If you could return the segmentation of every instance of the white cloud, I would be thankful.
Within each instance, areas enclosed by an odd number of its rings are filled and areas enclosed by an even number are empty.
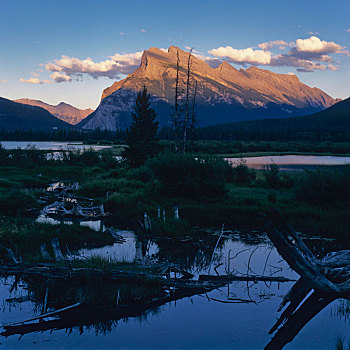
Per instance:
[[[339,53],[344,48],[340,45],[333,42],[329,42],[321,40],[318,37],[314,36],[309,37],[311,38],[303,39],[297,39],[296,42],[296,50],[299,52],[304,52],[321,54],[334,53]]]
[[[145,29],[141,29],[140,32],[145,33],[147,31]]]
[[[51,84],[52,82],[53,81],[45,80],[40,80],[40,79],[36,77],[32,77],[29,79],[25,79],[21,78],[19,79],[21,82],[33,84]]]
[[[229,46],[221,47],[207,51],[212,55],[218,57],[225,58],[231,62],[243,64],[249,63],[250,64],[257,64],[268,65],[271,60],[271,52],[262,50],[254,50],[253,48],[239,49],[235,49]]]
[[[277,55],[272,58],[271,61],[270,65],[273,66],[277,66],[296,67],[298,72],[312,72],[316,70],[324,70],[328,67],[326,65],[311,61],[312,60],[301,59],[289,54],[285,54],[281,55]]]
[[[273,40],[275,41],[270,41],[259,44],[258,47],[259,47],[264,50],[268,50],[273,48],[275,46],[279,46],[280,49],[284,49],[284,47],[289,45],[288,43],[282,40]]]
[[[127,33],[121,32],[119,34],[120,36],[124,36],[128,34]]]
[[[221,57],[231,62],[244,64],[278,66],[295,67],[298,71],[305,72],[312,72],[316,70],[336,70],[340,67],[336,66],[332,56],[336,54],[345,54],[350,57],[349,51],[344,47],[332,41],[324,41],[315,36],[312,36],[306,39],[298,39],[294,42],[288,43],[282,40],[278,40],[265,42],[257,46],[263,50],[255,50],[251,48],[237,50],[229,46],[219,48],[208,51],[212,56]],[[283,54],[273,55],[268,49],[273,49],[276,45],[281,51],[289,46],[289,51]]]
[[[112,79],[119,78],[121,74],[128,74],[134,71],[139,66],[143,52],[139,51],[140,52],[125,54],[121,54],[117,53],[106,60],[98,62],[93,61],[90,57],[82,60],[74,57],[62,56],[60,60],[55,60],[46,64],[45,67],[48,71],[61,73],[61,76],[57,75],[53,78],[57,82],[70,81],[72,76],[77,76],[82,74],[86,74],[94,78],[107,77]]]
[[[0,80],[0,84],[6,84],[7,82],[7,80]]]
[[[327,69],[333,71],[337,71],[338,70],[338,66],[336,66],[332,64],[328,64]]]
[[[349,33],[350,33],[350,29],[345,30]]]
[[[63,82],[68,82],[72,80],[72,78],[68,75],[64,73],[58,72],[57,71],[50,75],[50,76],[54,81],[58,83]]]

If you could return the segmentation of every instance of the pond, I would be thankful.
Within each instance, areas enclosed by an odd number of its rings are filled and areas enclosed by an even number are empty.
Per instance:
[[[112,283],[101,284],[87,281],[71,284],[67,281],[53,286],[48,293],[49,305],[57,307],[67,305],[67,301],[74,294],[76,298],[92,298],[95,303],[104,305],[103,311],[85,314],[80,319],[75,313],[68,319],[52,318],[53,326],[48,321],[42,323],[42,332],[29,331],[22,335],[18,334],[0,338],[0,342],[4,348],[34,348],[47,349],[52,348],[139,349],[263,349],[273,336],[268,333],[279,315],[277,310],[282,298],[295,282],[251,282],[237,281],[205,293],[169,302],[159,307],[147,310],[131,317],[114,316],[110,313],[118,309],[115,299],[119,286]],[[298,275],[288,267],[266,236],[258,232],[240,232],[226,231],[219,240],[221,232],[211,232],[202,239],[171,241],[164,238],[138,235],[131,231],[118,231],[125,241],[107,246],[93,249],[83,248],[74,254],[79,257],[99,256],[108,257],[124,262],[141,261],[145,264],[166,261],[193,273],[196,277],[200,274],[214,273],[224,274],[230,272],[243,276],[249,274],[281,276],[291,279],[297,279]],[[311,320],[285,349],[336,349],[337,339],[345,338],[346,344],[349,338],[349,328],[348,319],[350,307],[347,301],[339,299],[327,306]],[[40,314],[41,310],[39,296],[47,282],[39,278],[23,278],[17,282],[13,276],[0,278],[1,318],[2,325],[26,320]],[[316,252],[322,255],[340,248],[334,240],[305,239],[305,242]],[[103,221],[82,223],[98,230],[105,227]],[[131,286],[130,293],[140,287]],[[213,255],[214,247],[218,241],[217,249]],[[110,295],[112,302],[106,302]]]
[[[264,169],[266,165],[275,163],[278,166],[280,170],[295,170],[312,169],[318,166],[339,166],[343,165],[350,164],[350,157],[342,156],[325,156],[303,155],[285,155],[281,156],[271,156],[249,157],[243,158],[247,166],[251,168],[258,169]],[[232,164],[238,163],[241,158],[225,158]]]
[[[28,145],[33,146],[40,150],[53,150],[53,151],[62,149],[73,148],[77,149],[90,148],[90,147],[96,150],[108,149],[112,146],[85,145],[81,142],[72,142],[40,141],[0,141],[0,142],[5,149],[26,148]]]

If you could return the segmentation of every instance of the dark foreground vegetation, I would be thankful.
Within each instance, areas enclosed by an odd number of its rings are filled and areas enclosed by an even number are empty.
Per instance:
[[[349,240],[350,194],[350,168],[347,166],[335,168],[322,168],[312,171],[282,173],[274,164],[261,171],[248,169],[243,160],[232,167],[221,158],[210,157],[198,159],[190,154],[177,154],[164,152],[137,167],[132,167],[124,161],[117,161],[108,149],[98,153],[90,149],[63,151],[60,157],[48,157],[45,152],[34,149],[8,150],[0,148],[0,208],[3,224],[10,221],[14,225],[24,218],[35,219],[42,206],[38,200],[45,193],[44,189],[52,182],[59,181],[68,184],[78,181],[77,195],[92,198],[104,206],[104,210],[109,214],[107,220],[122,228],[142,229],[139,223],[146,211],[152,222],[152,230],[158,234],[175,235],[188,234],[192,227],[220,227],[224,222],[227,227],[235,229],[260,229],[259,212],[268,213],[278,207],[285,217],[296,229],[305,233],[338,237]],[[8,241],[15,247],[8,234],[2,233],[0,239]],[[179,210],[180,220],[173,217],[176,206]],[[30,228],[29,232],[41,231],[37,228]],[[163,209],[167,218],[163,222]]]

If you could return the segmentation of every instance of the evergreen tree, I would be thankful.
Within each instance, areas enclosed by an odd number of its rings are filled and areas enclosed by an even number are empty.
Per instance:
[[[133,120],[126,133],[126,143],[129,147],[124,151],[123,156],[129,161],[131,165],[136,166],[142,165],[147,159],[153,157],[158,151],[157,131],[159,122],[155,121],[156,113],[152,107],[151,109],[149,100],[150,96],[147,92],[145,85],[143,90],[138,93],[135,106],[132,115]]]

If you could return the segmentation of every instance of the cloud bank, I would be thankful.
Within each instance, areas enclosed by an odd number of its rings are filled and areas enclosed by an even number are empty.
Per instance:
[[[33,84],[50,84],[53,82],[49,80],[40,80],[39,78],[35,77],[31,77],[30,79],[26,79],[20,78],[19,81],[21,82]]]
[[[242,49],[237,49],[230,46],[224,46],[208,50],[209,56],[194,50],[192,50],[193,55],[204,61],[212,67],[217,67],[225,60],[234,63],[244,65],[259,65],[277,67],[293,67],[300,72],[310,72],[327,70],[336,71],[339,67],[339,63],[334,60],[334,56],[339,55],[346,55],[350,57],[349,51],[343,46],[335,42],[323,40],[312,34],[309,38],[303,39],[299,38],[294,42],[287,42],[283,40],[274,40],[261,43],[256,47],[250,47]],[[139,51],[134,53],[117,53],[101,61],[95,61],[89,57],[82,59],[62,55],[60,59],[56,59],[41,65],[49,73],[49,77],[53,80],[41,80],[37,73],[32,73],[31,78],[27,79],[21,78],[20,82],[35,84],[48,84],[55,83],[70,82],[74,79],[80,79],[87,76],[96,79],[103,77],[114,79],[120,79],[122,75],[126,75],[131,73],[139,67],[143,51]],[[185,49],[191,50],[190,46]],[[167,52],[167,49],[160,49]],[[5,83],[5,81],[0,81],[0,83]]]
[[[208,51],[208,53],[216,57],[225,58],[231,62],[235,63],[254,64],[259,64],[266,65],[270,64],[271,60],[271,52],[263,50],[254,50],[253,48],[241,49],[234,49],[229,46],[221,47]]]
[[[117,79],[123,74],[128,74],[134,71],[139,66],[143,51],[134,53],[126,54],[117,54],[110,56],[107,60],[98,62],[93,61],[90,57],[82,60],[74,57],[62,56],[61,59],[50,62],[45,65],[46,70],[53,72],[55,72],[50,76],[57,82],[71,81],[73,76],[85,74],[90,76],[96,79],[100,77],[107,77],[113,79]]]
[[[230,62],[246,65],[246,64],[259,65],[294,67],[300,72],[311,72],[319,70],[330,70],[334,71],[338,69],[338,66],[331,55],[341,54],[345,54],[349,56],[349,52],[342,46],[332,41],[328,41],[322,40],[313,35],[305,39],[298,39],[294,42],[288,43],[282,40],[278,40],[265,42],[258,45],[261,50],[252,48],[240,49],[235,49],[229,46],[216,48],[208,51],[211,55],[225,59]],[[286,53],[273,53],[270,51],[276,47],[281,51],[288,47],[291,49]]]

